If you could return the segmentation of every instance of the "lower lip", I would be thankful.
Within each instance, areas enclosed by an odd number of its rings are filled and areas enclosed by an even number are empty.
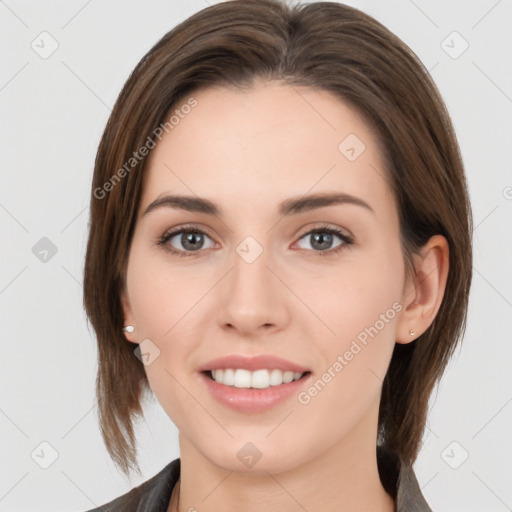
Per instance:
[[[271,386],[265,389],[247,388],[239,388],[222,384],[217,382],[201,372],[200,376],[215,399],[226,406],[239,411],[248,412],[261,412],[269,409],[297,394],[300,390],[311,377],[311,373],[305,375],[298,380],[276,386]]]

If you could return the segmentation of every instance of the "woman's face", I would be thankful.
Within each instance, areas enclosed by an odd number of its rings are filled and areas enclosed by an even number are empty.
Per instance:
[[[400,243],[397,207],[384,175],[383,161],[371,131],[356,113],[329,93],[274,82],[257,84],[251,91],[213,87],[194,94],[197,103],[151,151],[127,269],[126,292],[123,298],[126,323],[136,326],[128,340],[140,343],[150,385],[160,404],[180,431],[180,449],[233,471],[277,472],[293,468],[319,456],[363,449],[374,454],[380,390],[396,340],[402,335],[401,314],[415,289],[406,282]],[[310,197],[339,194],[351,196],[347,201],[308,201]],[[216,215],[198,207],[199,200],[207,200],[216,206]],[[225,369],[216,384],[204,370]],[[228,356],[240,356],[243,361],[210,362]],[[190,197],[181,207],[168,196]],[[247,363],[256,356],[268,357]]]

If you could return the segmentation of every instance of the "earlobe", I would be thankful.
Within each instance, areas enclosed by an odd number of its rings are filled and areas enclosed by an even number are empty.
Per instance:
[[[415,266],[415,275],[409,278],[404,289],[403,301],[404,307],[397,323],[396,338],[397,343],[404,344],[412,342],[425,332],[432,323],[440,308],[445,291],[449,268],[449,247],[446,238],[441,235],[432,236],[423,248]]]
[[[126,290],[124,288],[121,294],[121,300],[124,318],[124,326],[122,329],[126,339],[133,343],[138,343],[136,332],[135,324],[131,307],[127,294]]]

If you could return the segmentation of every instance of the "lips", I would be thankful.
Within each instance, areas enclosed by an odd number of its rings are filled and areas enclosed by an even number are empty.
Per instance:
[[[261,413],[289,400],[311,381],[312,377],[311,371],[307,367],[276,356],[268,355],[262,355],[251,357],[240,355],[232,355],[212,360],[198,368],[200,380],[212,396],[222,405],[240,412],[251,413]],[[249,376],[252,382],[247,381]]]
[[[221,369],[244,369],[253,372],[257,370],[267,369],[269,370],[278,369],[284,372],[289,371],[295,373],[303,373],[310,372],[309,368],[276,356],[268,355],[262,355],[251,357],[240,355],[231,355],[212,360],[199,367],[197,371],[204,372]]]
[[[220,383],[207,376],[207,372],[199,372],[200,381],[205,388],[216,401],[225,407],[239,412],[252,414],[261,413],[272,409],[290,400],[311,383],[312,376],[310,372],[305,373],[300,379],[263,389],[249,388],[240,388]]]

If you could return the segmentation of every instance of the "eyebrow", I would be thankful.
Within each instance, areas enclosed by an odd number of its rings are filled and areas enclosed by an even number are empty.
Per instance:
[[[367,202],[362,199],[346,193],[324,193],[298,197],[290,198],[280,203],[278,209],[278,213],[283,216],[287,216],[328,206],[346,204],[350,204],[362,207],[370,211],[375,214],[374,210]],[[223,215],[223,210],[213,202],[207,199],[194,196],[172,195],[166,195],[158,198],[148,205],[142,216],[163,207],[207,214],[222,217]]]

